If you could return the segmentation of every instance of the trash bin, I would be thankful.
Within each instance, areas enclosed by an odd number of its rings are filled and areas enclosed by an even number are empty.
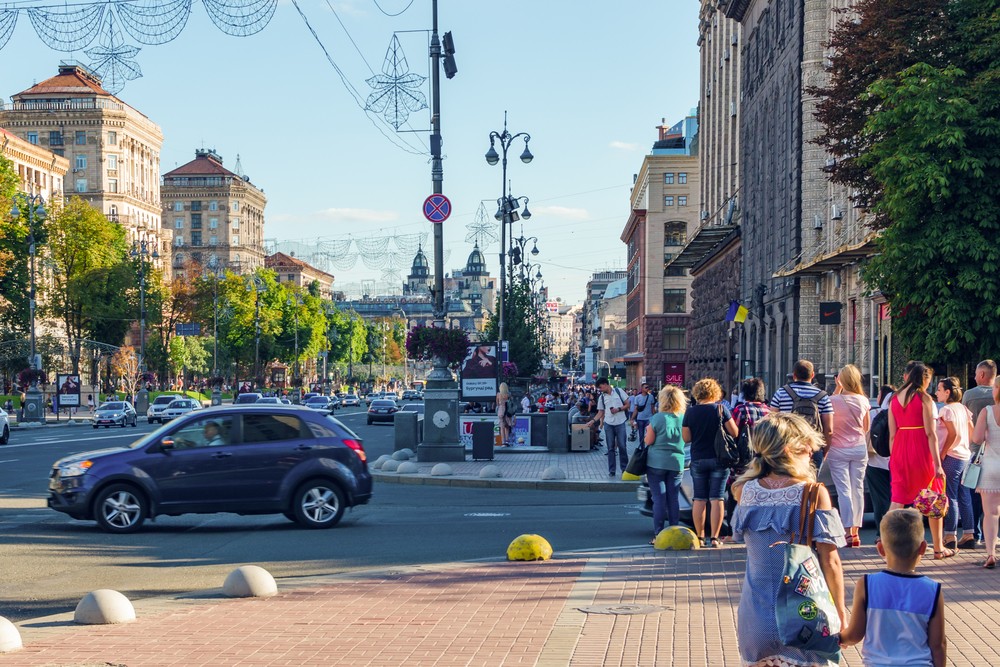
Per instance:
[[[486,422],[472,422],[472,460],[494,460],[494,425],[492,421]]]

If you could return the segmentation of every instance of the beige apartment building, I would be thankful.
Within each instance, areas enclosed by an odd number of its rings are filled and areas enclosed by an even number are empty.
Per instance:
[[[700,172],[698,154],[698,117],[693,113],[672,127],[664,124],[659,127],[659,137],[636,175],[631,197],[631,211],[621,237],[627,248],[627,327],[624,360],[628,386],[635,387],[645,381],[656,387],[666,383],[686,385],[688,355],[687,330],[690,319],[691,297],[691,279],[687,271],[669,265],[699,225]]]
[[[19,178],[18,190],[24,193],[42,196],[46,206],[55,198],[62,199],[63,182],[69,168],[67,159],[35,144],[31,144],[12,133],[0,127],[0,154],[12,161],[13,167]]]
[[[265,267],[275,272],[278,282],[291,283],[303,290],[307,290],[314,281],[318,284],[320,297],[327,300],[332,299],[332,290],[335,280],[334,276],[322,271],[302,260],[287,254],[279,252],[265,257]]]
[[[168,256],[170,235],[161,229],[159,171],[163,137],[160,127],[144,115],[102,88],[100,77],[81,64],[66,60],[60,64],[56,75],[12,96],[12,104],[0,107],[0,125],[26,142],[51,152],[68,160],[68,172],[62,182],[64,197],[79,196],[125,229],[130,242],[145,240],[158,249],[161,257]],[[169,264],[163,261],[162,268],[169,273]]]
[[[223,158],[213,150],[197,149],[193,160],[163,175],[162,191],[162,215],[164,222],[173,232],[172,265],[176,272],[198,271],[212,263],[236,273],[249,273],[265,265],[264,236],[264,211],[267,200],[262,190],[251,183],[249,178],[239,173],[239,159],[235,172],[223,167]]]

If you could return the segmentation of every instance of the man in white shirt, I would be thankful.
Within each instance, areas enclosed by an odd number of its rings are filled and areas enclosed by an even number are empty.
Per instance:
[[[522,398],[521,402],[522,414],[529,414],[531,411],[531,407],[532,401],[530,392],[526,392]]]
[[[609,477],[616,477],[615,449],[618,449],[620,466],[623,473],[628,463],[626,424],[630,407],[629,397],[621,389],[611,386],[607,378],[599,378],[596,383],[599,393],[597,404],[598,411],[596,417],[588,423],[598,422],[603,425],[607,450]]]

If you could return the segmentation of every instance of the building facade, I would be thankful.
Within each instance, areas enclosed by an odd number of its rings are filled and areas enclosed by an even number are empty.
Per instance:
[[[651,151],[644,159],[632,190],[630,215],[621,236],[627,247],[627,330],[625,359],[627,385],[634,387],[644,382],[659,386],[666,382],[683,385],[687,382],[686,366],[688,355],[687,329],[690,319],[691,297],[691,280],[686,270],[671,266],[672,260],[699,226],[700,167],[698,161],[698,118],[693,114],[673,126],[660,125],[658,138]]]
[[[162,229],[161,222],[159,169],[163,137],[160,127],[146,116],[102,88],[101,78],[79,63],[63,62],[58,69],[58,74],[12,96],[12,104],[0,108],[0,125],[27,142],[67,159],[69,170],[62,184],[64,197],[78,196],[124,228],[130,242],[144,240],[159,250],[160,258],[169,256],[170,232]],[[169,263],[156,262],[169,275]]]
[[[272,270],[276,274],[277,282],[294,284],[301,291],[308,290],[313,283],[317,284],[320,298],[328,300],[332,298],[335,277],[316,268],[304,261],[284,253],[278,252],[266,257],[264,264],[266,268]]]
[[[251,183],[247,176],[223,167],[223,158],[212,149],[196,149],[194,160],[162,175],[162,220],[173,232],[171,263],[175,271],[182,275],[193,267],[203,267],[213,262],[236,273],[249,273],[265,265],[264,236],[264,211],[267,200],[262,190]],[[326,287],[328,292],[333,281],[331,276]]]
[[[593,273],[586,287],[586,297],[581,310],[581,333],[580,344],[583,357],[583,369],[585,377],[591,377],[598,372],[596,361],[602,358],[601,329],[602,331],[599,309],[604,295],[609,285],[613,282],[626,279],[628,274],[626,270],[601,270]]]
[[[0,127],[0,153],[12,162],[13,168],[19,179],[18,190],[24,193],[40,195],[47,204],[55,198],[61,199],[63,195],[63,181],[69,169],[69,161],[63,156],[57,155],[39,145],[29,143],[16,135]]]

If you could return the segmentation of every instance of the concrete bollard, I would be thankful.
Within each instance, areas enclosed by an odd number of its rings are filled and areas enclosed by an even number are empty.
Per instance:
[[[411,474],[419,472],[419,469],[416,463],[412,461],[404,461],[399,464],[396,471],[399,474]]]
[[[233,570],[227,577],[223,585],[223,593],[229,597],[270,597],[277,594],[277,587],[274,579],[267,570],[255,565],[245,565]]]
[[[392,459],[391,455],[384,454],[380,456],[368,466],[372,469],[381,469],[385,462]]]
[[[108,589],[101,589],[87,593],[77,606],[74,615],[74,622],[81,624],[117,624],[130,622],[136,619],[134,608],[128,598],[119,592]]]
[[[553,554],[553,549],[546,539],[541,536],[534,534],[523,534],[513,540],[507,550],[507,559],[513,561],[528,561],[547,560],[551,558]]]
[[[16,626],[6,618],[0,617],[0,654],[19,650],[24,647],[21,638]]]
[[[389,472],[396,473],[401,461],[393,459],[389,459],[383,463],[380,469],[383,472]]]
[[[391,455],[393,460],[400,461],[407,461],[415,458],[414,451],[408,448],[404,448],[396,451]]]
[[[453,473],[453,467],[446,463],[438,463],[432,468],[431,473],[432,476],[451,476]]]
[[[541,476],[541,480],[562,480],[567,479],[567,475],[565,471],[559,467],[555,466],[550,466],[542,471]]]
[[[479,475],[480,478],[499,478],[503,476],[498,466],[491,464],[485,466],[480,470]]]

